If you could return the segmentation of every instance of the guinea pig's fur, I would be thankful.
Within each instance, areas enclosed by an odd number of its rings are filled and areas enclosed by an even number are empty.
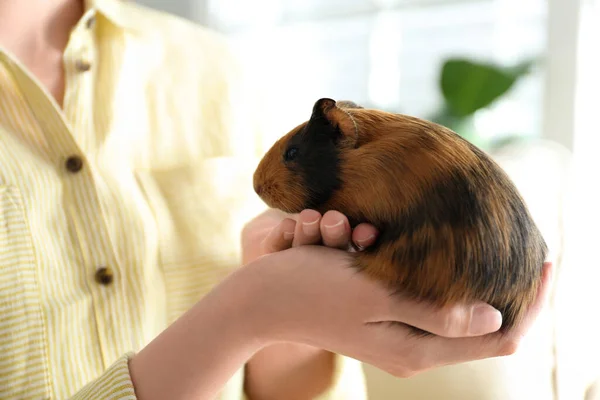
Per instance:
[[[380,232],[374,245],[353,255],[356,268],[399,292],[416,300],[428,300],[439,306],[462,301],[482,300],[497,308],[503,315],[502,333],[519,323],[528,307],[535,298],[541,277],[542,266],[547,256],[547,246],[517,189],[502,169],[485,153],[447,128],[418,118],[365,108],[348,101],[340,102],[325,98],[315,103],[309,120],[296,127],[276,142],[260,162],[254,174],[254,190],[268,206],[293,214],[311,208],[322,213],[334,209],[346,215],[353,227],[362,222],[373,224]]]

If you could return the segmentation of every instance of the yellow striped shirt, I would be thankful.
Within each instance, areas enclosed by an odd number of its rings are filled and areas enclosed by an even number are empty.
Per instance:
[[[66,90],[62,109],[15,57],[0,48],[0,399],[135,399],[127,365],[128,356],[149,342],[239,264],[239,233],[243,223],[263,208],[252,192],[250,178],[257,156],[265,150],[266,140],[261,136],[251,97],[221,38],[182,19],[117,0],[86,1],[86,13],[74,29],[64,55]],[[338,356],[335,383],[322,399],[365,399],[364,380],[359,362]],[[243,399],[243,369],[239,370],[219,396],[225,400]]]

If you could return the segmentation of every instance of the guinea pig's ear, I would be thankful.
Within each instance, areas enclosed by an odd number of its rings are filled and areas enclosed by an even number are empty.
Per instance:
[[[346,100],[342,100],[344,101],[339,101],[336,103],[337,107],[345,109],[361,109],[365,108],[361,106],[352,101]]]
[[[310,121],[324,120],[333,127],[340,133],[344,143],[351,147],[355,147],[358,141],[358,133],[356,124],[351,114],[339,107],[335,100],[328,98],[320,98],[314,105]],[[346,108],[362,108],[351,102],[344,101],[340,104],[345,105],[351,104],[356,107],[343,107]]]

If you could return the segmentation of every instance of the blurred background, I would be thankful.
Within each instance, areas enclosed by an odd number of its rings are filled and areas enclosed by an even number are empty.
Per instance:
[[[142,0],[138,3],[172,13],[224,34],[272,111],[265,122],[269,141],[273,141],[306,118],[316,98],[350,99],[362,105],[421,117],[442,123],[489,152],[504,167],[517,184],[548,241],[555,266],[555,286],[550,305],[516,356],[443,368],[405,380],[396,379],[365,365],[371,399],[540,400],[544,399],[585,400],[600,399],[600,264],[596,252],[600,239],[597,228],[600,223],[600,134],[596,117],[600,112],[600,51],[600,0]]]
[[[140,0],[144,4],[182,16],[222,33],[228,37],[250,73],[259,81],[266,97],[280,99],[272,126],[285,126],[305,117],[307,104],[324,95],[338,99],[347,98],[366,105],[433,119],[446,110],[448,101],[472,106],[457,110],[465,120],[459,121],[469,135],[480,141],[500,139],[508,136],[539,137],[544,129],[561,143],[570,145],[573,139],[567,129],[555,128],[557,116],[551,111],[559,107],[564,108],[559,125],[566,127],[573,93],[562,92],[563,101],[547,102],[544,97],[545,88],[552,85],[573,88],[577,29],[577,1],[563,0],[526,0],[264,0],[252,1],[230,0]],[[504,74],[510,82],[499,82],[461,65],[451,64],[457,60],[489,64],[496,70],[482,72]],[[468,93],[444,92],[440,81],[444,73],[464,78]],[[486,90],[486,84],[497,85],[485,95],[478,94],[476,90]],[[484,99],[499,100],[487,108]],[[556,73],[562,74],[557,83],[550,82]],[[531,68],[518,70],[525,63],[532,63]],[[460,95],[470,95],[471,99],[459,99]]]

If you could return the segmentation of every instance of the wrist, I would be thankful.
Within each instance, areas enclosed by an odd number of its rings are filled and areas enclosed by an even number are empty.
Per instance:
[[[290,333],[295,331],[294,325],[298,322],[294,307],[290,307],[288,300],[292,293],[284,287],[286,279],[281,279],[281,275],[287,275],[290,262],[289,257],[291,253],[297,252],[297,248],[264,255],[246,265],[239,271],[240,277],[239,281],[244,285],[245,298],[241,300],[245,304],[240,308],[241,312],[238,322],[253,340],[256,347],[260,349],[280,343],[296,341]]]
[[[301,343],[319,348],[323,346],[322,337],[324,327],[332,325],[328,313],[314,307],[321,307],[325,304],[344,310],[344,305],[338,301],[336,289],[347,290],[342,282],[337,280],[336,263],[348,264],[352,258],[346,251],[317,246],[301,246],[265,255],[241,269],[245,274],[243,281],[252,295],[247,299],[246,317],[250,324],[247,329],[260,344],[261,348],[283,342]],[[320,275],[323,271],[319,269],[326,257],[330,272]]]
[[[255,333],[253,322],[248,316],[249,299],[252,293],[250,286],[243,284],[244,276],[237,276],[237,271],[212,291],[130,360],[130,372],[139,400],[168,399],[213,399],[226,383],[263,345]]]

